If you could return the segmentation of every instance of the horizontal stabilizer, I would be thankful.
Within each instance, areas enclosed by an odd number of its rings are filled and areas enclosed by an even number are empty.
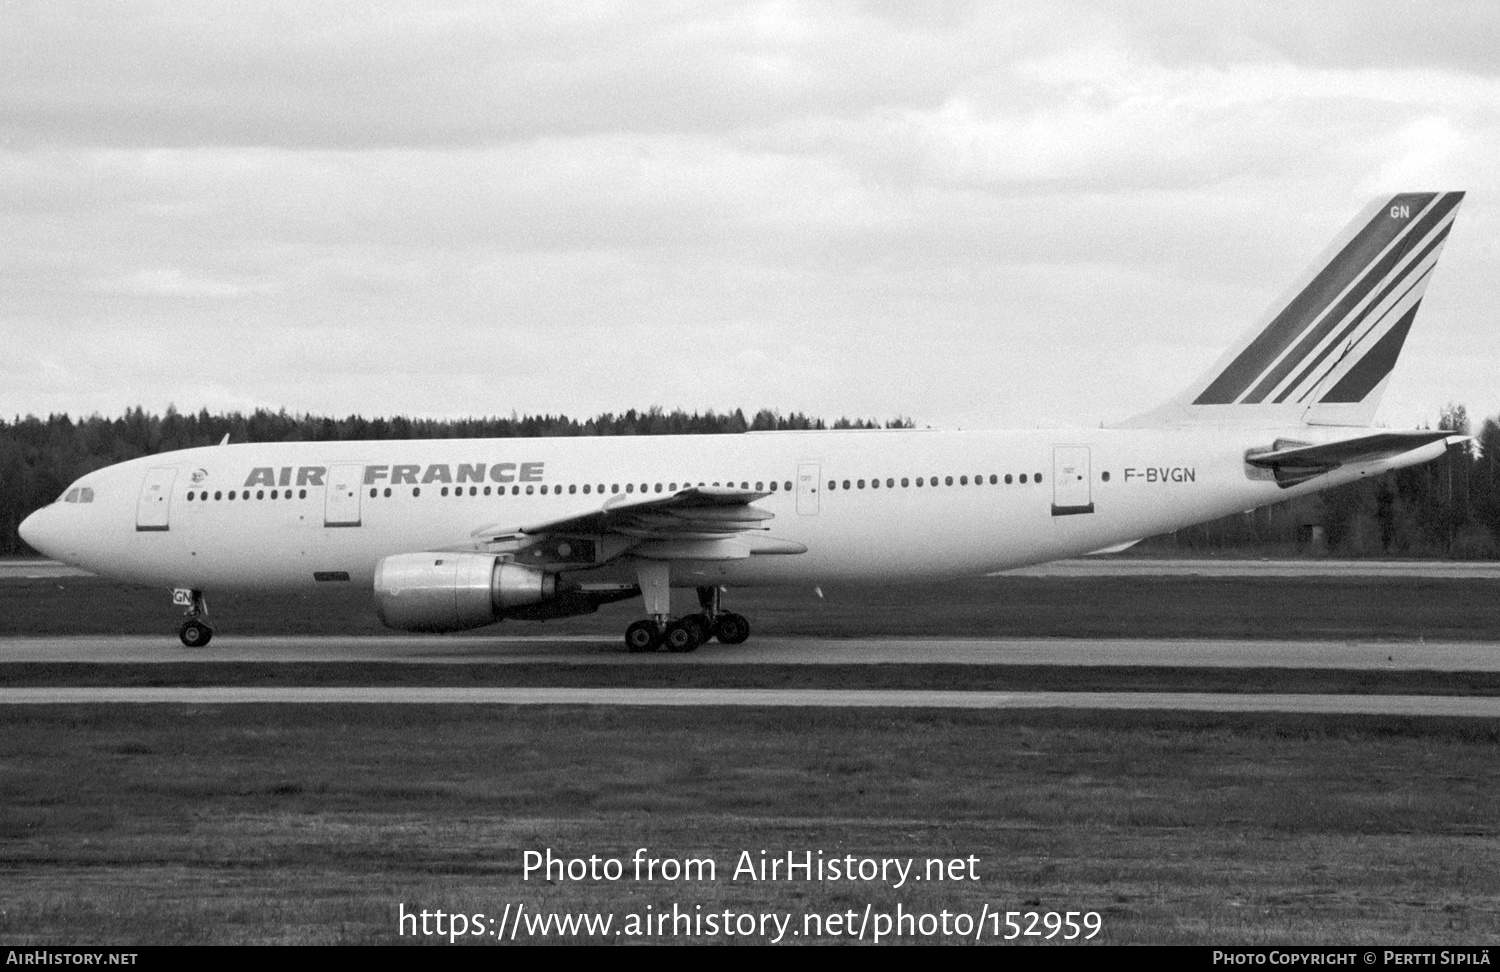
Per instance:
[[[1278,482],[1285,486],[1294,485],[1343,466],[1381,462],[1438,442],[1459,441],[1465,438],[1449,430],[1413,430],[1409,431],[1384,431],[1324,444],[1311,444],[1279,439],[1269,450],[1249,452],[1244,459],[1248,465],[1274,472]]]

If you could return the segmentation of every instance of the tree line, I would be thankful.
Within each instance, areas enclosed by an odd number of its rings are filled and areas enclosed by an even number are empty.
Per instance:
[[[454,419],[334,417],[257,410],[250,414],[180,413],[170,405],[164,414],[148,413],[138,406],[117,417],[90,416],[75,420],[66,414],[0,420],[0,555],[27,555],[33,553],[18,536],[18,525],[34,510],[53,501],[68,484],[90,471],[142,456],[217,444],[227,435],[232,442],[253,443],[460,438],[516,438],[554,436],[613,436],[738,433],[766,430],[819,430],[829,428],[909,428],[914,424],[906,417],[886,421],[840,418],[829,424],[796,411],[788,415],[764,408],[748,420],[742,411],[691,413],[654,408],[606,414],[582,420],[562,415]]]
[[[92,470],[142,456],[219,443],[227,434],[233,442],[273,442],[616,435],[733,434],[749,431],[913,427],[911,420],[839,419],[829,424],[796,411],[787,416],[766,408],[747,419],[743,412],[628,411],[581,420],[562,415],[455,419],[328,417],[258,410],[250,414],[183,414],[170,407],[160,416],[137,407],[114,419],[96,415],[74,420],[65,414],[0,420],[0,555],[30,555],[16,529],[27,514],[54,500],[69,483]],[[1217,520],[1148,541],[1137,549],[1143,552],[1314,554],[1357,557],[1416,557],[1495,558],[1500,530],[1500,418],[1486,419],[1474,442],[1451,446],[1443,459],[1266,508]],[[1464,405],[1449,405],[1439,416],[1437,427],[1469,436],[1471,425]]]

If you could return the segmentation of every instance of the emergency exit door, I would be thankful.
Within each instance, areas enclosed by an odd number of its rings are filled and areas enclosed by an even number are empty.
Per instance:
[[[332,466],[329,470],[325,501],[325,527],[357,527],[361,525],[361,491],[364,469],[363,465],[344,464]]]
[[[797,479],[797,512],[801,515],[813,515],[819,513],[819,494],[820,462],[806,462],[798,464]]]
[[[1094,513],[1094,508],[1091,497],[1090,451],[1088,447],[1072,446],[1054,446],[1053,494],[1052,516],[1058,516]]]

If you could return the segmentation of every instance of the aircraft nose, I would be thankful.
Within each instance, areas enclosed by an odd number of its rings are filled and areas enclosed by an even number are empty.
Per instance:
[[[52,507],[44,507],[35,511],[25,518],[18,529],[19,534],[23,541],[33,549],[56,560],[56,521]]]

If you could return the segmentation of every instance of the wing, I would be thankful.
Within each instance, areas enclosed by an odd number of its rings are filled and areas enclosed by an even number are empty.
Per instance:
[[[751,504],[771,493],[720,487],[688,487],[666,495],[615,494],[596,509],[514,528],[487,527],[474,532],[471,543],[454,548],[512,554],[525,563],[556,568],[604,564],[627,553],[648,559],[731,560],[766,554],[799,554],[807,551],[805,545],[765,535],[775,514]]]

